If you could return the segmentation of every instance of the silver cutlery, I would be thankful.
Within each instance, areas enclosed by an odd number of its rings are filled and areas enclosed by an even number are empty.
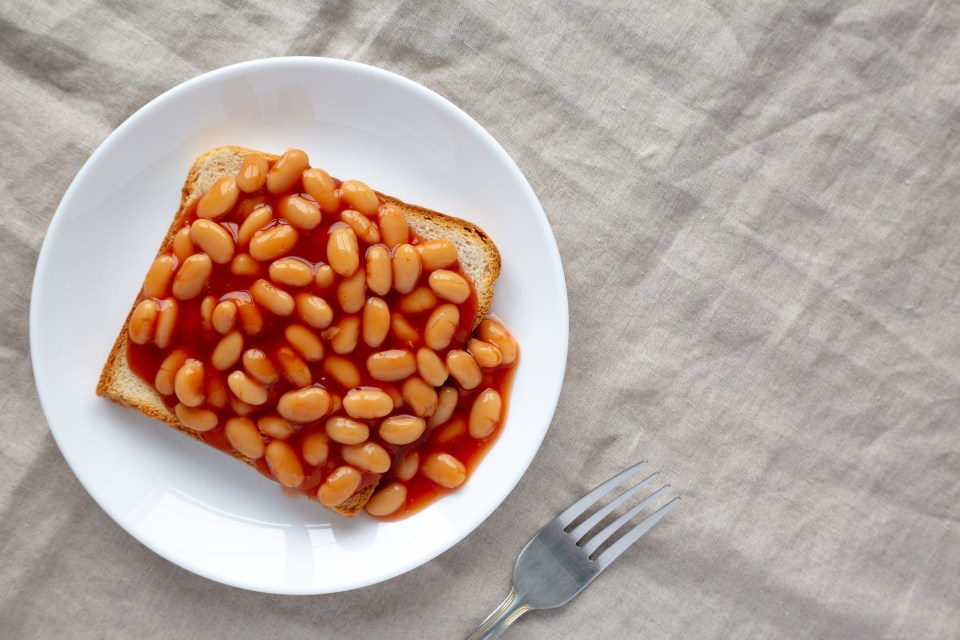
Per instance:
[[[658,473],[653,473],[628,489],[574,527],[573,523],[611,491],[645,466],[644,461],[623,471],[592,490],[564,511],[531,539],[520,553],[515,565],[512,590],[502,604],[486,618],[467,640],[490,640],[500,637],[513,622],[529,610],[563,606],[579,593],[678,504],[681,498],[677,496],[625,532],[620,538],[598,553],[599,549],[644,509],[663,496],[670,485],[662,486],[592,536],[588,534],[606,517],[657,479]]]

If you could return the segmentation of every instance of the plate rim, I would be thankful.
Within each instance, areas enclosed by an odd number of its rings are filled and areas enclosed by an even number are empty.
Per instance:
[[[44,233],[32,281],[28,323],[31,367],[35,387],[47,427],[72,473],[86,492],[117,526],[150,550],[174,565],[218,583],[262,593],[298,595],[314,595],[338,593],[380,583],[406,573],[435,559],[470,535],[506,501],[526,473],[540,449],[555,416],[566,371],[569,348],[569,302],[564,271],[556,239],[539,198],[515,161],[488,131],[455,103],[424,85],[392,71],[364,63],[337,58],[306,56],[282,56],[249,60],[209,70],[175,85],[145,103],[106,136],[83,164],[64,192]],[[549,410],[547,423],[535,446],[531,448],[517,467],[523,470],[508,482],[509,487],[501,498],[470,525],[421,556],[397,564],[393,570],[364,579],[343,581],[331,588],[316,585],[306,588],[287,588],[283,585],[268,585],[222,575],[183,558],[136,528],[126,526],[124,519],[93,490],[78,469],[77,452],[64,447],[51,418],[50,403],[56,402],[53,394],[40,378],[45,366],[38,355],[39,311],[45,296],[41,287],[54,260],[50,244],[64,220],[75,194],[99,160],[116,139],[150,112],[198,85],[271,66],[292,63],[326,66],[377,76],[382,80],[397,82],[418,93],[427,101],[437,101],[471,131],[481,136],[517,181],[534,211],[537,224],[552,242],[547,243],[550,270],[558,274],[557,288],[560,316],[557,323],[561,367],[551,384],[539,387]]]

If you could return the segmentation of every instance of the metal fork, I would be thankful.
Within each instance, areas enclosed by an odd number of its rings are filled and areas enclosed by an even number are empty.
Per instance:
[[[609,492],[645,466],[647,462],[640,462],[599,485],[560,514],[527,543],[516,561],[511,592],[499,607],[486,618],[467,640],[492,640],[501,636],[512,623],[529,610],[560,607],[570,601],[680,502],[680,496],[674,498],[628,531],[618,540],[597,556],[596,551],[629,521],[666,491],[670,485],[665,485],[644,499],[589,539],[586,535],[609,514],[656,479],[658,473],[653,473],[630,488],[571,530],[572,523]]]

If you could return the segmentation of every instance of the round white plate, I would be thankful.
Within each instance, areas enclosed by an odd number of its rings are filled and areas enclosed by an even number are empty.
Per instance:
[[[271,593],[312,594],[342,591],[382,581],[423,564],[461,540],[493,512],[519,481],[541,444],[556,407],[564,373],[568,339],[567,299],[559,252],[540,203],[514,161],[481,126],[453,104],[415,82],[383,70],[351,62],[316,58],[277,58],[244,63],[207,73],[166,92],[135,113],[105,140],[76,176],[55,213],[41,251],[34,279],[30,324],[32,359],[38,391],[50,428],[70,467],[97,503],[121,526],[153,551],[186,569],[224,584]],[[361,515],[349,521],[305,499],[286,495],[277,484],[223,454],[94,394],[100,371],[159,244],[179,204],[181,187],[193,159],[207,149],[223,145],[239,145],[278,153],[292,146],[305,149],[313,162],[341,179],[356,178],[400,199],[474,221],[489,233],[502,252],[503,264],[493,308],[519,340],[522,354],[502,435],[464,487],[417,514],[400,522],[382,523]]]

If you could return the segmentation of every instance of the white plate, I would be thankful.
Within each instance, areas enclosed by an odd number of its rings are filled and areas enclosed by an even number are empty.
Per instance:
[[[417,567],[460,541],[494,511],[519,481],[539,447],[555,411],[565,367],[568,337],[567,299],[559,253],[541,205],[520,170],[496,141],[476,122],[444,98],[404,77],[357,63],[319,58],[281,58],[248,62],[207,73],[161,95],[134,114],[105,140],[76,176],[54,216],[41,251],[34,279],[30,324],[32,359],[38,391],[50,428],[69,465],[88,492],[116,522],[153,551],[188,570],[226,584],[264,592],[302,594],[335,592],[373,584]],[[474,221],[489,233],[503,254],[503,269],[493,307],[517,338],[523,352],[502,434],[466,486],[414,516],[399,522],[381,523],[362,515],[348,521],[311,502],[284,494],[278,485],[229,457],[93,393],[99,373],[143,277],[179,203],[181,185],[195,156],[219,145],[238,145],[278,152],[294,146],[307,150],[313,164],[342,179],[357,178],[401,199]]]

